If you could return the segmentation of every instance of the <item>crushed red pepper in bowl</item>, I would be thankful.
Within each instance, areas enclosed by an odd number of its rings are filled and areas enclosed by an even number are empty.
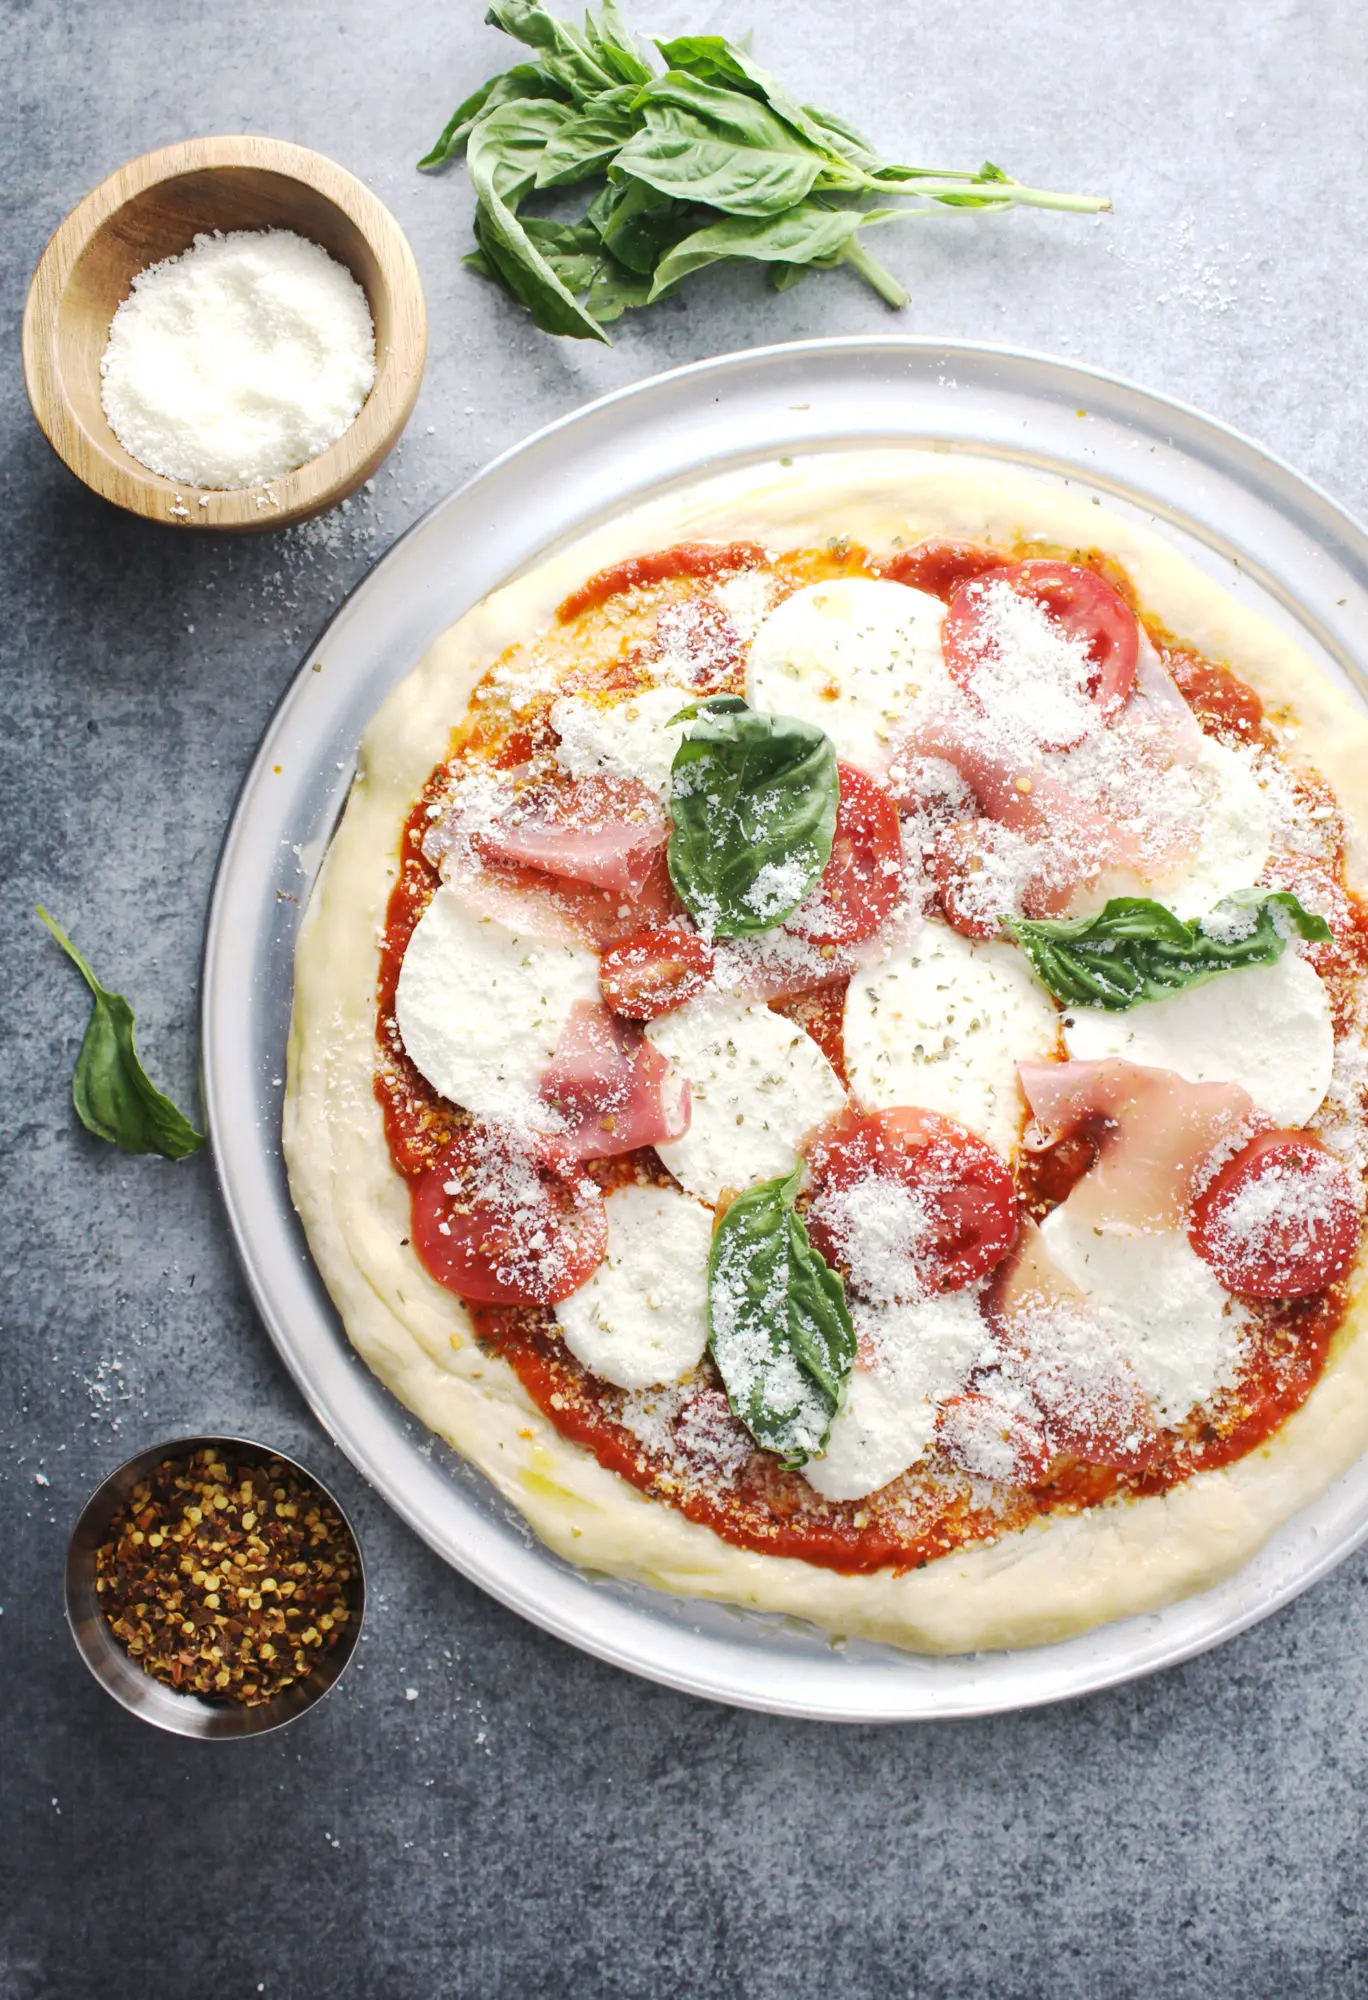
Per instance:
[[[97,1552],[96,1588],[110,1628],[146,1670],[176,1689],[257,1705],[311,1672],[317,1654],[341,1639],[350,1615],[346,1590],[355,1573],[355,1551],[350,1534],[330,1504],[277,1459],[245,1465],[204,1447],[183,1461],[166,1460],[141,1482],[110,1523],[110,1537]]]
[[[199,1697],[190,1710],[239,1714],[246,1728],[269,1727],[299,1712],[336,1680],[355,1645],[364,1603],[364,1580],[356,1540],[336,1503],[299,1465],[244,1440],[200,1438],[142,1455],[111,1478],[89,1504],[75,1539],[84,1544],[86,1619],[73,1615],[73,1631],[97,1674],[129,1706],[144,1706],[106,1672],[113,1638],[127,1663],[119,1678],[148,1676],[176,1695]],[[107,1635],[91,1658],[91,1619]]]

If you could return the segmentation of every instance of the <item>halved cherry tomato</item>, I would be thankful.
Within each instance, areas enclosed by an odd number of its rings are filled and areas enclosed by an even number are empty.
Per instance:
[[[838,762],[839,798],[831,856],[815,891],[811,910],[805,910],[799,929],[815,944],[850,944],[873,935],[891,913],[902,893],[903,873],[899,815],[893,799],[885,789],[854,766]]]
[[[661,928],[639,932],[603,954],[600,961],[600,989],[607,1006],[631,1020],[652,1020],[677,1008],[703,991],[712,972],[712,951],[698,933],[672,928]]]
[[[1012,1248],[1019,1230],[1018,1200],[1011,1172],[992,1148],[965,1127],[941,1115],[912,1106],[867,1113],[850,1106],[818,1129],[805,1147],[814,1192],[807,1225],[824,1256],[840,1255],[840,1245],[822,1219],[823,1195],[842,1192],[870,1176],[894,1181],[914,1194],[930,1220],[908,1251],[910,1291],[948,1292],[960,1289],[991,1271]]]
[[[1319,1292],[1343,1275],[1352,1262],[1362,1233],[1363,1217],[1355,1181],[1344,1164],[1308,1132],[1282,1130],[1258,1135],[1219,1171],[1193,1204],[1190,1242],[1227,1290],[1261,1298],[1298,1298]]]
[[[607,1220],[602,1195],[578,1166],[549,1143],[488,1127],[473,1127],[457,1135],[411,1187],[412,1241],[430,1275],[463,1298],[487,1303],[549,1306],[579,1288],[601,1261],[607,1245]]]
[[[1134,614],[1114,587],[1094,571],[1052,560],[1032,559],[986,572],[961,586],[950,600],[942,631],[942,646],[949,674],[965,692],[977,698],[976,683],[986,663],[986,643],[981,631],[991,589],[1003,585],[1039,606],[1067,637],[1085,641],[1091,665],[1085,689],[1107,722],[1115,717],[1131,691],[1138,661],[1139,627]],[[1063,750],[1082,738],[1075,734],[1066,740],[1039,739],[1041,749]]]
[[[960,586],[975,577],[1000,568],[1004,562],[1001,551],[972,542],[932,537],[882,562],[880,569],[883,578],[910,586],[948,602]]]

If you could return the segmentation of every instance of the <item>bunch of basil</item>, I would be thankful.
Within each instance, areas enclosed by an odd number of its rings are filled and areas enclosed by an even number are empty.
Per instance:
[[[420,167],[440,168],[465,149],[476,197],[476,249],[465,262],[506,289],[549,333],[605,340],[604,323],[670,295],[691,272],[729,258],[768,262],[776,289],[788,289],[810,269],[850,264],[894,307],[908,302],[905,288],[864,247],[864,229],[918,212],[925,202],[990,211],[1025,205],[1092,213],[1109,206],[1106,200],[1026,189],[989,162],[976,173],[909,167],[882,159],[843,118],[800,104],[746,53],[717,35],[693,35],[645,45],[627,29],[611,0],[588,12],[583,29],[549,14],[538,0],[493,0],[485,19],[533,49],[536,57],[490,79],[459,106]],[[558,191],[592,182],[602,185],[577,222],[521,214],[521,204],[536,190]],[[916,207],[888,207],[889,196],[914,198]]]

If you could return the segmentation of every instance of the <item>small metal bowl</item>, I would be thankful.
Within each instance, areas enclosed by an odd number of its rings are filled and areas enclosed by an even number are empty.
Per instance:
[[[358,1645],[364,1615],[365,1581],[360,1548],[352,1525],[336,1498],[316,1474],[286,1454],[253,1440],[230,1436],[203,1435],[173,1439],[138,1453],[105,1479],[88,1500],[71,1535],[66,1562],[65,1593],[67,1619],[78,1650],[97,1680],[125,1709],[160,1728],[182,1736],[221,1739],[259,1735],[289,1723],[324,1697],[342,1676]],[[107,1537],[112,1517],[140,1481],[165,1460],[184,1458],[203,1447],[251,1458],[278,1461],[316,1488],[335,1510],[353,1545],[357,1571],[348,1592],[349,1618],[345,1632],[307,1675],[264,1703],[250,1707],[228,1699],[218,1701],[172,1689],[141,1667],[113,1634],[103,1614],[96,1588],[96,1554]]]

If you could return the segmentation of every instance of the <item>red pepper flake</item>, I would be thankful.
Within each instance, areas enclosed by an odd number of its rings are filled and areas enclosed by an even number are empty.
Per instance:
[[[140,1482],[114,1518],[96,1559],[96,1590],[109,1628],[146,1672],[175,1689],[213,1699],[258,1706],[309,1674],[347,1629],[360,1562],[350,1532],[322,1492],[277,1458],[252,1462],[205,1447],[185,1458],[165,1460]]]

